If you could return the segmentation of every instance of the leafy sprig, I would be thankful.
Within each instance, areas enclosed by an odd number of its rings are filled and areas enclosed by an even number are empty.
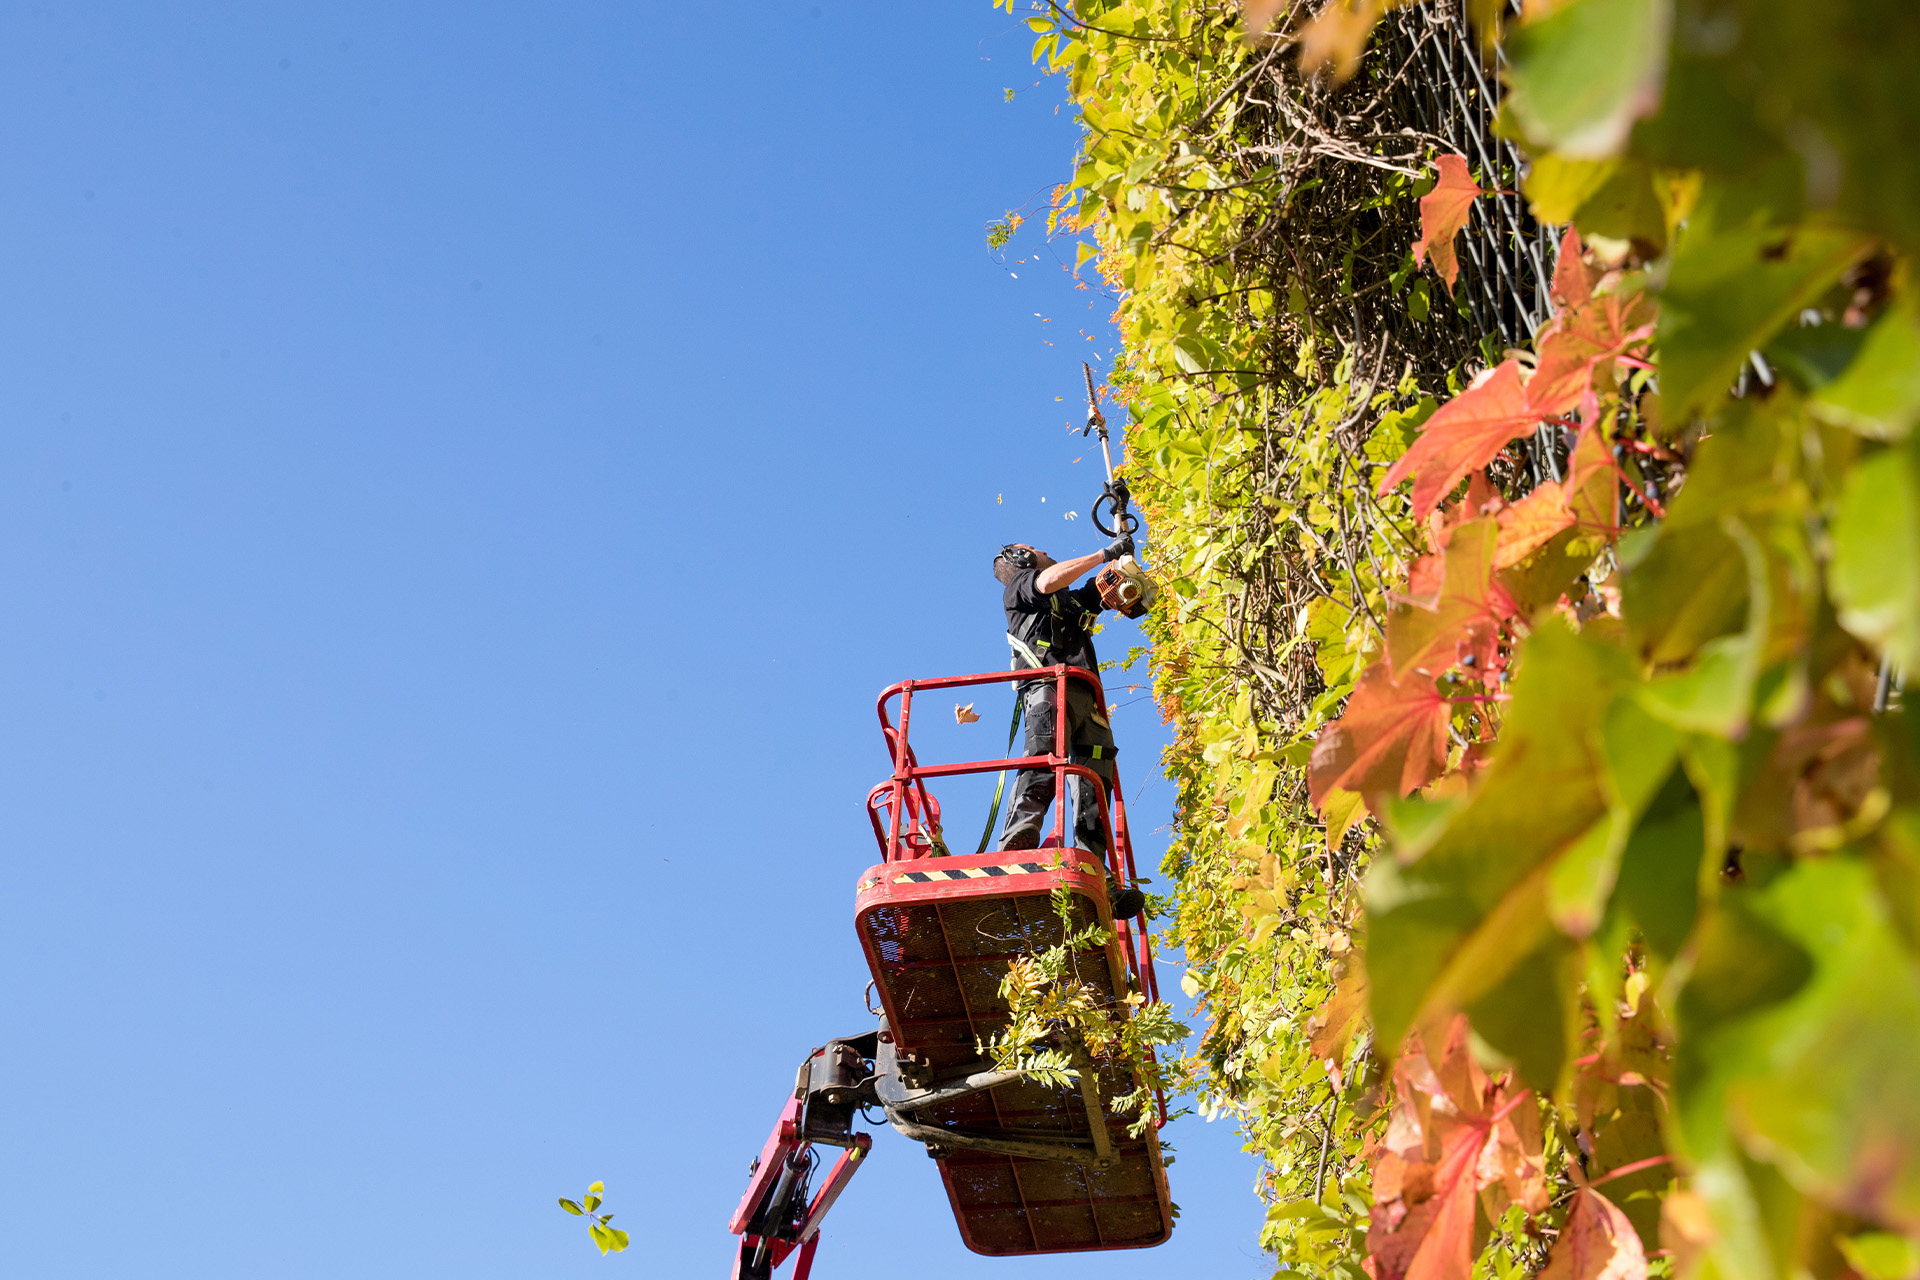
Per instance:
[[[611,1252],[623,1252],[629,1247],[630,1239],[627,1231],[609,1226],[614,1214],[597,1212],[603,1202],[604,1182],[596,1181],[590,1185],[580,1203],[565,1197],[558,1198],[559,1207],[570,1214],[587,1217],[591,1238],[603,1256]]]

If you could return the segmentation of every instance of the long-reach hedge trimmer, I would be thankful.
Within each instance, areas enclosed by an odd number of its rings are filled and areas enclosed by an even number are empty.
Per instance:
[[[1107,423],[1101,410],[1089,363],[1082,362],[1088,401],[1088,420],[1081,434],[1098,433],[1107,482],[1089,512],[1096,529],[1109,537],[1133,536],[1139,528],[1139,519],[1130,509],[1131,495],[1125,480],[1115,478]],[[1155,588],[1135,556],[1123,556],[1100,571],[1095,581],[1104,605],[1128,618],[1143,617],[1153,601]],[[1101,519],[1104,509],[1112,523]]]

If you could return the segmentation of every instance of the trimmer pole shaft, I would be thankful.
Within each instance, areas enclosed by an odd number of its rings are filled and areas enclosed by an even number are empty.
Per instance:
[[[1107,481],[1110,486],[1114,479],[1109,440],[1109,434],[1104,417],[1099,408],[1098,399],[1089,362],[1083,361],[1083,374],[1085,378],[1089,413],[1089,424],[1099,435]]]

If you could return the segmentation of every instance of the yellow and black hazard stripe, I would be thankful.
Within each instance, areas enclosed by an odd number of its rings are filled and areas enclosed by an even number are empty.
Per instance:
[[[1057,869],[1057,864],[1042,862],[1002,864],[968,868],[919,871],[907,871],[894,878],[894,883],[922,883],[989,878],[1025,874],[1038,874]],[[1088,874],[1099,874],[1101,869],[1091,863],[1080,863],[1080,869]]]

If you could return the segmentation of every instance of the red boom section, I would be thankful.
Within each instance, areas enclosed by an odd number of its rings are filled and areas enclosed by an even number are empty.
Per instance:
[[[1103,783],[1091,770],[1068,761],[1067,716],[1056,716],[1056,739],[1049,755],[922,765],[909,743],[914,693],[1045,678],[1055,682],[1056,706],[1064,705],[1068,680],[1090,686],[1103,716],[1106,708],[1098,677],[1080,668],[1053,668],[901,682],[882,693],[878,712],[895,769],[868,800],[883,861],[860,877],[855,917],[896,1051],[937,1077],[977,1060],[977,1046],[1006,1026],[1009,1011],[998,990],[1012,960],[1059,945],[1066,931],[1097,921],[1113,930],[1110,943],[1074,956],[1075,975],[1098,993],[1117,1018],[1130,1014],[1129,991],[1157,999],[1150,938],[1138,922],[1111,918],[1107,877],[1130,885],[1134,869],[1124,803],[1117,779],[1099,814],[1108,834],[1107,866],[1086,851],[1065,847],[1067,778]],[[1107,1145],[1111,1158],[1101,1162],[1026,1158],[950,1147],[938,1160],[963,1240],[976,1252],[999,1255],[1142,1247],[1159,1244],[1171,1233],[1171,1205],[1158,1137],[1130,1138],[1126,1129],[1139,1117],[1115,1111],[1113,1101],[1140,1088],[1129,1069],[1107,1065],[1096,1070],[1097,1098],[1090,1103],[1078,1085],[1046,1086],[1029,1079],[944,1102],[922,1114],[923,1121],[1005,1138]],[[937,801],[927,785],[931,778],[1023,768],[1053,769],[1056,799],[1050,848],[942,857]],[[1063,922],[1049,898],[1057,886],[1066,888],[1073,908]],[[888,703],[900,701],[898,725],[888,717]]]

